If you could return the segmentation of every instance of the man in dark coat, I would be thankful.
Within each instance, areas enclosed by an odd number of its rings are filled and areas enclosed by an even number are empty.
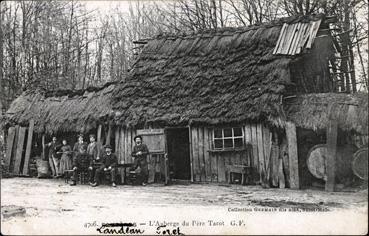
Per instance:
[[[89,181],[90,185],[92,185],[94,180],[94,177],[97,167],[98,169],[101,163],[100,154],[100,146],[96,141],[96,137],[94,134],[90,134],[89,137],[90,138],[90,142],[87,147],[87,153],[92,156],[93,160],[92,170],[91,168],[90,170],[89,177],[90,175]]]
[[[134,167],[136,171],[139,166],[141,170],[140,174],[142,182],[142,185],[146,185],[148,178],[148,167],[147,156],[149,153],[148,147],[144,144],[142,142],[142,138],[139,134],[138,136],[134,137],[135,145],[131,154],[134,158]]]
[[[83,172],[87,172],[87,171],[92,169],[92,156],[87,153],[87,146],[85,145],[81,145],[80,148],[79,153],[73,157],[73,165],[72,163],[73,169],[73,173],[71,186],[77,185],[76,184],[78,176],[78,173]]]
[[[110,172],[112,184],[113,187],[117,187],[115,182],[116,178],[116,167],[118,163],[118,159],[114,153],[112,153],[112,149],[110,145],[105,145],[105,152],[101,159],[101,163],[100,167],[96,169],[95,176],[95,182],[91,186],[95,187],[99,185],[101,176],[108,172]]]
[[[53,177],[56,178],[60,176],[59,169],[60,158],[57,154],[57,152],[61,147],[62,145],[57,143],[57,139],[54,135],[54,137],[52,137],[52,142],[48,143],[49,144],[45,145],[49,147],[48,157],[49,159],[49,163],[52,173]]]
[[[77,139],[78,137],[78,141],[74,144],[73,151],[73,158],[79,153],[81,148],[83,145],[87,146],[87,144],[88,143],[84,142],[83,134],[78,134]]]

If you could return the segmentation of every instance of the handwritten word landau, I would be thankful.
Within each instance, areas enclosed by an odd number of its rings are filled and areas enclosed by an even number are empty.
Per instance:
[[[125,235],[125,234],[129,235],[133,235],[137,234],[139,235],[144,233],[145,231],[141,229],[137,228],[136,229],[136,224],[130,223],[111,223],[109,224],[102,224],[102,226],[98,228],[97,229],[98,232],[102,234],[117,234],[117,235],[121,234]]]

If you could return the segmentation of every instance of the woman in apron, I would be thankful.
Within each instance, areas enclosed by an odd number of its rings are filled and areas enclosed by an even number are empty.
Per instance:
[[[68,145],[66,140],[64,139],[63,138],[62,144],[63,144],[60,150],[60,152],[62,155],[60,161],[60,172],[63,176],[64,175],[64,171],[72,169],[72,162],[71,158],[72,150],[70,146],[71,145]]]

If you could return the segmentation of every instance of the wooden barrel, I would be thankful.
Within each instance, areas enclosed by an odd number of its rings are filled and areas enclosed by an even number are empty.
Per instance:
[[[319,179],[326,180],[327,176],[326,166],[327,146],[324,144],[318,144],[311,148],[308,153],[307,160],[307,165],[309,170],[312,175]],[[336,171],[336,177],[338,180],[343,179],[351,175],[352,175],[351,163],[353,159],[353,154],[356,148],[351,145],[346,145],[344,146],[337,147]]]
[[[48,177],[50,174],[49,169],[49,165],[48,161],[40,160],[42,159],[37,159],[36,161],[38,176],[38,178]]]
[[[362,148],[355,152],[354,157],[352,163],[352,169],[354,174],[358,177],[365,180],[368,180],[368,148]]]

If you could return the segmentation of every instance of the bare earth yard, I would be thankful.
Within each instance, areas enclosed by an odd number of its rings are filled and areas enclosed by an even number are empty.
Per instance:
[[[1,179],[1,233],[7,234],[99,234],[98,228],[103,223],[136,223],[145,234],[163,234],[157,227],[161,223],[173,228],[180,227],[181,233],[213,234],[215,233],[228,234],[283,233],[293,233],[297,234],[312,233],[358,233],[365,234],[367,230],[367,220],[368,194],[367,189],[348,192],[336,192],[332,193],[314,190],[264,189],[259,186],[201,184],[175,185],[165,186],[158,184],[144,186],[135,186],[119,185],[116,189],[105,185],[95,188],[85,185],[69,186],[62,180],[19,178]]]

